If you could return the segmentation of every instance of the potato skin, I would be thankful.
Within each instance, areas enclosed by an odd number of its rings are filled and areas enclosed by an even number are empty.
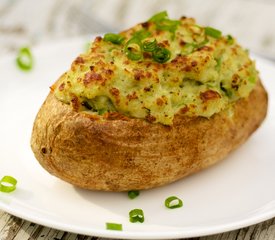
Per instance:
[[[223,159],[233,150],[245,141],[260,125],[266,115],[267,109],[267,93],[259,80],[256,86],[247,99],[241,99],[236,102],[233,108],[234,115],[231,119],[225,110],[209,118],[199,117],[192,118],[179,114],[175,116],[173,125],[169,127],[159,124],[153,124],[141,119],[115,120],[98,121],[82,113],[73,111],[70,106],[59,101],[50,93],[41,108],[34,123],[31,141],[31,146],[36,158],[45,169],[52,174],[72,184],[86,189],[110,191],[122,191],[147,189],[170,183],[190,174],[205,168]]]

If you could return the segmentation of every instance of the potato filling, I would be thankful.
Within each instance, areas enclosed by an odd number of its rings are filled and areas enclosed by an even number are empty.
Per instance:
[[[180,113],[189,116],[201,116],[209,118],[214,114],[228,108],[237,100],[248,96],[258,79],[258,73],[255,67],[255,63],[250,58],[248,52],[241,47],[231,35],[223,36],[219,30],[209,27],[199,26],[194,19],[183,17],[178,20],[170,20],[165,11],[154,16],[148,20],[118,34],[107,34],[103,37],[97,37],[88,51],[75,59],[70,70],[65,73],[52,88],[57,98],[61,101],[70,105],[77,111],[84,111],[91,114],[104,116],[109,113],[116,112],[129,117],[145,119],[151,122],[171,125],[175,114]]]

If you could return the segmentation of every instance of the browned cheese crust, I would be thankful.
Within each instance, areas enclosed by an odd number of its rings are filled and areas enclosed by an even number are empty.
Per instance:
[[[41,107],[34,124],[31,145],[33,151],[42,166],[52,174],[74,185],[87,189],[113,191],[124,191],[136,189],[148,189],[170,183],[207,167],[226,157],[229,153],[245,141],[259,126],[265,117],[267,108],[267,94],[259,80],[258,83],[247,99],[238,100],[233,108],[234,115],[230,119],[228,112],[224,111],[214,115],[209,119],[202,117],[191,118],[179,114],[175,116],[173,125],[169,127],[159,124],[154,124],[138,119],[96,120],[83,113],[73,111],[70,106],[58,101],[51,92]]]

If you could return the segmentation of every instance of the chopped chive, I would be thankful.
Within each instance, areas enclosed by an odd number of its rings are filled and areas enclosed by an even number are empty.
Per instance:
[[[166,11],[165,11],[158,13],[151,17],[148,21],[156,24],[156,29],[159,30],[163,30],[168,31],[172,33],[172,40],[175,36],[175,32],[177,28],[177,27],[180,23],[180,21],[176,20],[172,20],[168,18],[168,15]]]
[[[205,39],[205,40],[201,42],[194,45],[194,46],[196,49],[201,48],[206,45],[209,41],[210,40]]]
[[[93,108],[89,103],[88,101],[84,101],[80,104],[89,110],[93,110]]]
[[[216,64],[215,69],[219,72],[221,68],[222,64],[222,62],[221,58],[216,58],[218,59],[214,59],[216,60]]]
[[[122,231],[122,224],[116,223],[111,223],[107,222],[106,224],[106,228],[107,230],[111,230]]]
[[[129,214],[129,218],[130,222],[134,223],[137,222],[143,223],[144,221],[144,214],[142,209],[134,209],[130,211]]]
[[[172,197],[168,197],[165,201],[165,206],[170,209],[179,208],[183,206],[183,204],[182,200],[175,196],[170,196]]]
[[[248,79],[249,82],[254,84],[256,81],[256,77],[254,76],[250,76]]]
[[[127,42],[124,48],[124,51],[126,55],[130,60],[137,61],[141,59],[142,59],[143,55],[142,50],[142,45],[140,39],[133,37]]]
[[[231,35],[227,35],[227,42],[230,46],[231,45],[234,43],[234,39]]]
[[[138,38],[140,41],[150,36],[151,34],[151,33],[143,29],[141,30],[140,30],[136,32],[134,32],[132,36],[135,38]]]
[[[156,51],[154,51],[152,56],[155,61],[159,63],[163,63],[167,62],[170,58],[171,56],[171,52],[167,49],[165,48],[159,47],[154,50]]]
[[[27,71],[31,70],[33,66],[33,57],[31,52],[29,48],[27,47],[22,47],[19,51],[16,60],[17,66],[22,70]]]
[[[197,43],[196,42],[192,43],[188,43],[183,47],[183,51],[187,52],[189,55],[189,53],[193,53],[196,50],[201,48],[206,45],[209,41],[210,40],[205,39],[204,41]]]
[[[16,179],[11,176],[4,176],[0,181],[0,191],[3,192],[8,193],[14,191],[16,189],[17,181]]]
[[[106,41],[110,42],[114,44],[120,45],[125,39],[126,38],[118,34],[110,33],[106,33],[104,36],[104,41]]]
[[[128,197],[131,199],[133,199],[139,196],[139,194],[140,194],[138,190],[130,190],[132,191],[128,191]]]
[[[197,48],[195,48],[195,44],[193,43],[186,43],[183,48],[182,50],[183,50],[185,54],[189,54],[193,52],[195,52],[193,51]]]
[[[98,109],[97,111],[99,115],[102,115],[108,111],[107,109],[103,108],[102,109]]]
[[[209,36],[217,39],[221,37],[222,36],[222,32],[214,28],[210,27],[206,27],[204,28],[205,30],[205,34]]]
[[[175,31],[177,27],[180,23],[180,21],[176,20],[164,19],[161,21],[156,23],[156,26],[158,30],[166,30],[171,32],[175,32]]]
[[[153,52],[157,47],[157,42],[155,38],[153,41],[147,41],[143,42],[143,46],[142,44],[144,52]]]
[[[231,98],[233,96],[233,92],[229,89],[225,88],[223,85],[223,83],[220,83],[220,89],[225,93],[228,98]]]

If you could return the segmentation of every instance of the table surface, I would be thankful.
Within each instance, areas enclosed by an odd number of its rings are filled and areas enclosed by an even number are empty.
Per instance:
[[[28,0],[0,0],[0,56],[16,51],[21,45],[35,45],[49,41],[101,32],[117,32],[149,17],[155,12],[167,9],[171,16],[175,18],[183,15],[195,17],[199,23],[216,27],[235,36],[242,45],[254,52],[271,59],[275,60],[275,9],[275,1],[271,0],[230,0],[208,0],[206,5],[204,0],[153,0],[149,1],[143,0],[61,0],[57,1],[53,0],[42,1]],[[30,239],[49,240],[74,240],[103,239],[103,238],[87,236],[56,230],[23,220],[0,210],[0,240],[9,240],[13,239],[20,240]],[[216,235],[194,238],[193,239],[241,240],[256,239],[271,240],[275,239],[275,218],[267,221],[241,229]]]

